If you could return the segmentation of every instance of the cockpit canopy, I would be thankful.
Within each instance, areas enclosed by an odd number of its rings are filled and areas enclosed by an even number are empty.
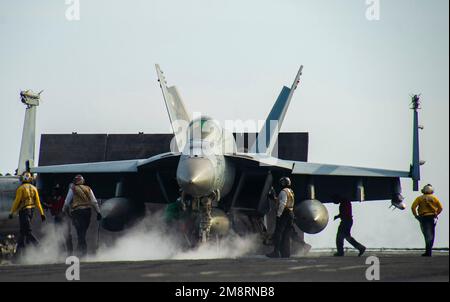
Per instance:
[[[189,136],[188,141],[195,141],[202,140],[215,141],[220,139],[222,135],[222,131],[220,125],[216,121],[211,118],[206,116],[201,117],[196,119],[190,122],[188,129],[189,129],[188,134]]]
[[[187,155],[201,157],[199,156],[212,155],[216,155],[236,152],[236,146],[233,134],[223,129],[217,121],[207,116],[202,116],[190,122],[187,131],[187,138],[185,146],[183,149],[183,153]]]

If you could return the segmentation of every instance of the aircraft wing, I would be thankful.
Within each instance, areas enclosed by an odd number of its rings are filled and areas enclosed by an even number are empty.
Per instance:
[[[338,199],[343,199],[353,201],[364,201],[391,200],[393,205],[403,209],[404,205],[402,203],[400,178],[410,178],[410,173],[406,171],[399,171],[370,168],[347,166],[299,162],[295,162],[292,172],[292,179],[293,183],[298,184],[300,196],[308,196],[310,191],[309,186],[314,186],[315,198],[323,202],[332,202]]]
[[[352,201],[389,200],[400,207],[401,199],[401,193],[400,178],[411,178],[409,171],[399,171],[370,168],[302,162],[278,159],[257,154],[244,154],[240,155],[227,155],[228,160],[237,163],[238,169],[242,169],[243,173],[247,175],[247,182],[251,183],[251,179],[248,175],[255,175],[260,171],[266,171],[270,173],[274,184],[277,184],[277,179],[283,176],[289,176],[292,181],[292,185],[297,197],[297,201],[309,199],[311,195],[311,187],[313,188],[314,198],[319,200],[324,203],[335,201],[337,199],[344,199]],[[256,186],[253,182],[251,186]]]
[[[144,169],[157,164],[167,158],[178,158],[181,153],[168,152],[151,157],[147,159],[141,159],[117,161],[87,163],[43,166],[30,168],[32,173],[49,174],[88,173],[128,173],[137,172],[142,169]]]
[[[126,190],[138,200],[148,202],[166,203],[174,200],[178,191],[178,187],[176,183],[175,175],[180,153],[172,152],[168,152],[144,159],[73,164],[33,167],[30,172],[38,174],[38,187],[44,194],[48,194],[56,183],[66,188],[76,174],[82,174],[86,180],[87,184],[92,187],[97,197],[104,199],[113,198],[116,194],[116,187],[119,182],[123,182]]]
[[[292,175],[302,175],[325,176],[335,176],[358,177],[409,177],[410,172],[404,171],[387,170],[381,169],[360,167],[348,166],[335,165],[311,163],[307,162],[293,162],[293,168]]]
[[[137,172],[137,167],[140,160],[127,160],[123,161],[101,162],[73,164],[58,165],[46,166],[42,166],[31,168],[31,173],[48,174],[73,173],[116,173],[133,172]]]

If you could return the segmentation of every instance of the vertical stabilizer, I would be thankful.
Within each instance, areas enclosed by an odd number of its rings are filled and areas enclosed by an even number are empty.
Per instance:
[[[182,124],[185,124],[185,126],[191,122],[191,118],[175,86],[168,87],[165,77],[162,70],[158,64],[155,65],[156,69],[158,78],[164,99],[166,107],[169,117],[174,134],[175,135],[177,151],[181,152],[183,150],[186,138],[186,134],[183,130]]]
[[[256,140],[254,144],[250,149],[250,153],[264,153],[268,155],[271,155],[277,139],[279,131],[282,125],[293,95],[299,83],[302,74],[303,66],[300,67],[291,88],[284,86],[281,92],[271,110],[261,130],[258,135]]]

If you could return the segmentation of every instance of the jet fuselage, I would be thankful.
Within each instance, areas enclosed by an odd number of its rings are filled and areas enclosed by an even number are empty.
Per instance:
[[[233,137],[230,132],[225,131],[213,120],[207,117],[201,117],[191,122],[187,130],[188,139],[179,161],[176,174],[178,183],[182,191],[190,195],[195,198],[199,198],[216,194],[217,200],[226,195],[231,190],[235,176],[235,169],[232,163],[227,161],[224,154],[228,152],[233,152],[235,146]]]

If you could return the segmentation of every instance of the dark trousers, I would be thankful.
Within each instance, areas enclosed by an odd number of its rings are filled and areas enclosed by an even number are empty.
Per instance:
[[[35,246],[39,244],[38,240],[36,239],[32,233],[31,225],[32,217],[33,219],[34,210],[33,208],[29,208],[27,209],[23,209],[19,211],[20,234],[18,238],[17,253],[18,254],[25,248],[26,244],[31,244],[35,245]]]
[[[286,258],[290,257],[290,244],[291,244],[290,240],[292,235],[293,229],[294,215],[292,211],[285,209],[281,216],[282,217],[277,218],[275,229],[273,236],[273,241],[275,252],[280,254],[282,257]]]
[[[72,222],[76,230],[78,243],[77,248],[80,256],[85,256],[87,252],[86,234],[90,224],[91,216],[91,211],[90,207],[85,209],[80,209],[72,211],[71,216],[72,214]]]
[[[427,216],[419,217],[419,220],[422,232],[425,240],[426,252],[427,256],[432,254],[432,249],[434,244],[435,236],[435,216]]]
[[[338,228],[336,239],[337,252],[340,254],[344,254],[344,240],[346,240],[355,248],[359,250],[363,249],[365,247],[364,246],[357,242],[351,235],[351,229],[353,224],[353,220],[341,220],[341,222]]]
[[[62,237],[63,235],[64,241],[62,248],[66,251],[67,255],[72,255],[73,251],[73,246],[71,232],[70,224],[67,218],[68,217],[63,216],[62,213],[60,213],[54,216],[54,223],[57,229],[61,229],[63,232]]]

